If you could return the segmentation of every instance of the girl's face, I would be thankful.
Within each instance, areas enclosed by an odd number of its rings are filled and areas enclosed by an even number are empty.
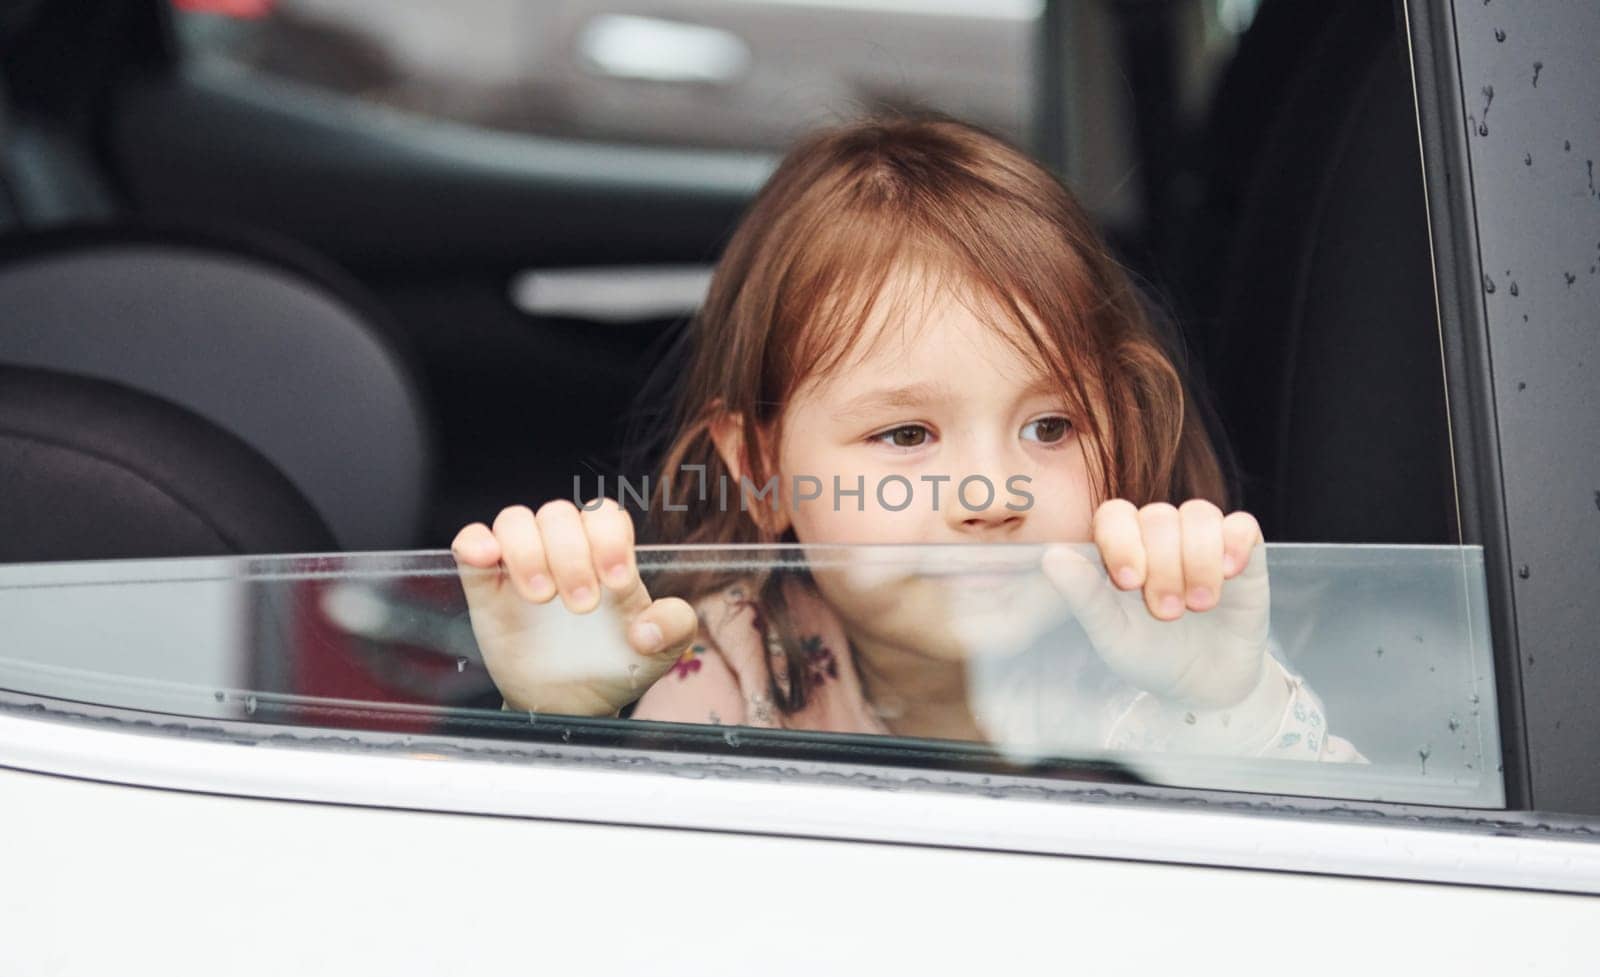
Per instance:
[[[955,297],[942,290],[931,301],[910,304],[916,313],[889,321],[891,302],[879,301],[868,319],[868,341],[840,368],[801,386],[785,409],[777,461],[786,518],[800,542],[813,545],[837,543],[1088,542],[1095,496],[1085,446],[1045,365],[1026,355]],[[890,282],[885,294],[898,295],[915,283],[903,275]],[[996,308],[989,322],[1006,321]],[[860,496],[842,494],[862,487]],[[835,497],[835,476],[842,492]]]
[[[928,302],[911,303],[917,314],[889,319],[889,307],[907,304],[878,302],[867,325],[871,338],[844,366],[800,387],[784,412],[777,464],[784,501],[782,515],[803,545],[1088,542],[1095,497],[1085,445],[1046,366],[998,334],[990,323],[1007,321],[997,308],[985,321],[943,290]],[[878,565],[813,566],[813,577],[855,638],[873,638],[946,660],[962,660],[1023,641],[1059,603],[1031,564],[1020,575],[990,550],[966,554],[944,550]],[[834,495],[835,476],[844,492],[862,488],[860,495]],[[914,284],[903,278],[888,285],[890,290]]]

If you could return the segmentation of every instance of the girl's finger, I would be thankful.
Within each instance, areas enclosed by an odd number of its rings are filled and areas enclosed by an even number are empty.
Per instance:
[[[500,549],[492,531],[483,523],[477,522],[469,525],[460,530],[452,542],[450,547],[459,564],[484,569],[494,568],[499,564],[501,557]]]
[[[1043,554],[1041,566],[1045,575],[1065,599],[1074,616],[1091,642],[1104,654],[1113,654],[1121,647],[1131,623],[1120,596],[1107,582],[1105,572],[1071,546],[1064,544],[1051,544]]]
[[[1102,504],[1096,511],[1093,521],[1094,538],[1109,576],[1119,589],[1132,590],[1144,585],[1146,573],[1146,555],[1140,525],[1139,511],[1129,500],[1113,499]]]
[[[583,509],[581,518],[590,549],[594,569],[604,587],[615,594],[625,613],[633,609],[627,606],[627,600],[640,585],[634,554],[634,532],[631,516],[613,499],[601,499],[596,507]]]
[[[1223,581],[1223,514],[1217,506],[1203,499],[1191,499],[1179,508],[1182,539],[1182,559],[1185,607],[1193,611],[1206,611],[1215,606],[1219,598]]]
[[[1227,515],[1222,522],[1222,536],[1223,546],[1222,567],[1225,579],[1233,579],[1249,564],[1257,545],[1264,541],[1258,521],[1249,513],[1240,511]]]
[[[555,596],[555,589],[546,561],[534,515],[527,506],[517,505],[502,510],[495,520],[493,532],[501,552],[501,561],[514,588],[526,600],[536,603],[545,603]]]
[[[489,601],[497,595],[505,575],[499,570],[501,550],[490,528],[482,523],[473,523],[463,528],[452,542],[451,549],[456,561],[463,590],[470,608],[486,607]]]
[[[1152,615],[1161,620],[1170,621],[1179,618],[1184,612],[1181,520],[1177,509],[1168,503],[1155,503],[1139,509],[1139,524],[1145,552],[1146,570],[1144,589],[1145,602]]]
[[[587,613],[599,606],[600,594],[592,557],[579,510],[571,501],[557,500],[545,504],[537,512],[536,519],[548,566],[564,605],[573,613]]]
[[[679,598],[663,598],[650,605],[630,622],[627,634],[628,643],[638,653],[645,656],[677,657],[694,641],[698,633],[699,621],[691,605]]]

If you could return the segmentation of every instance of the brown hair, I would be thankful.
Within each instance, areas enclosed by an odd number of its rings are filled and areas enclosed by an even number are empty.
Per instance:
[[[1086,213],[1060,181],[1022,152],[978,128],[941,117],[867,119],[812,134],[792,149],[754,200],[716,268],[706,303],[691,326],[689,358],[671,421],[675,434],[661,462],[657,486],[675,500],[695,499],[702,485],[736,484],[710,437],[712,421],[724,412],[742,419],[748,478],[757,486],[765,485],[785,406],[800,384],[837,367],[862,338],[864,321],[894,270],[913,267],[940,282],[1004,311],[1018,329],[1006,330],[1058,378],[1074,423],[1084,437],[1099,498],[1124,497],[1137,504],[1204,497],[1225,506],[1223,472],[1198,410],[1128,274],[1113,258]],[[742,506],[689,505],[684,512],[653,505],[649,536],[665,542],[700,544],[778,543]],[[787,675],[774,675],[773,698],[787,712],[803,706],[809,684],[805,659],[789,627],[781,574],[770,574],[753,595],[760,618],[775,624],[787,653]],[[697,597],[741,575],[733,571],[680,587]]]

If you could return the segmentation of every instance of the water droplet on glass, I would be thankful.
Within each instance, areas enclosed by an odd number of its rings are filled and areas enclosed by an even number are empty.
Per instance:
[[[1380,658],[1384,655],[1384,649],[1381,647],[1377,647],[1375,651],[1376,656]]]
[[[1570,272],[1564,272],[1564,278],[1567,285],[1569,288],[1575,281],[1577,276]]]
[[[1540,73],[1542,71],[1543,65],[1541,61],[1535,61],[1533,64],[1533,72],[1532,83],[1534,87],[1537,87]]]
[[[256,713],[258,706],[257,698],[253,695],[248,695],[245,701],[245,710],[248,716]]]
[[[1477,693],[1473,693],[1469,698],[1469,702],[1474,705],[1480,704],[1480,697]]]
[[[563,730],[561,738],[564,743],[570,743],[572,738],[572,733],[570,728]]]
[[[1421,762],[1421,771],[1423,776],[1426,776],[1426,763],[1431,755],[1431,745],[1425,745],[1417,751]]]
[[[219,690],[214,693],[214,697],[217,702],[224,702],[226,699],[226,693]]]
[[[1513,298],[1519,295],[1519,287],[1517,282],[1514,279],[1510,284],[1508,289],[1509,293]]]
[[[1564,140],[1564,150],[1570,152],[1571,148],[1570,140]]]
[[[1505,42],[1507,35],[1503,29],[1497,28],[1494,31],[1494,35],[1497,42]]]
[[[1479,122],[1477,129],[1478,134],[1481,136],[1487,136],[1488,132],[1488,128],[1486,122]]]
[[[1524,564],[1518,568],[1518,576],[1522,579],[1529,579],[1531,576],[1531,570],[1529,565]]]
[[[1518,381],[1517,386],[1517,391],[1522,391],[1526,390],[1527,385],[1525,381]]]
[[[1455,732],[1459,730],[1461,724],[1457,718],[1453,714],[1449,719],[1447,724],[1450,731]]]
[[[468,664],[468,658],[462,656],[456,658],[455,663],[457,673],[464,673]]]
[[[1197,723],[1197,718],[1194,713],[1190,712],[1185,714],[1185,720],[1186,724],[1193,725]]]
[[[1531,153],[1524,153],[1524,162],[1526,166],[1531,166],[1532,162],[1532,158]]]
[[[734,729],[729,729],[724,732],[723,738],[727,745],[731,747],[738,748],[741,744],[739,734]]]
[[[1483,280],[1484,291],[1488,294],[1495,294],[1497,287],[1493,279],[1485,272]]]

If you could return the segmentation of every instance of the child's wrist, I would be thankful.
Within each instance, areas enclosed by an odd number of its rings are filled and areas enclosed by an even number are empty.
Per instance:
[[[1224,708],[1208,709],[1146,693],[1143,704],[1136,703],[1123,718],[1119,739],[1130,738],[1154,749],[1175,749],[1185,752],[1228,754],[1253,753],[1267,746],[1276,734],[1293,695],[1293,684],[1287,672],[1273,656],[1267,655],[1263,659],[1256,685],[1241,701]]]

